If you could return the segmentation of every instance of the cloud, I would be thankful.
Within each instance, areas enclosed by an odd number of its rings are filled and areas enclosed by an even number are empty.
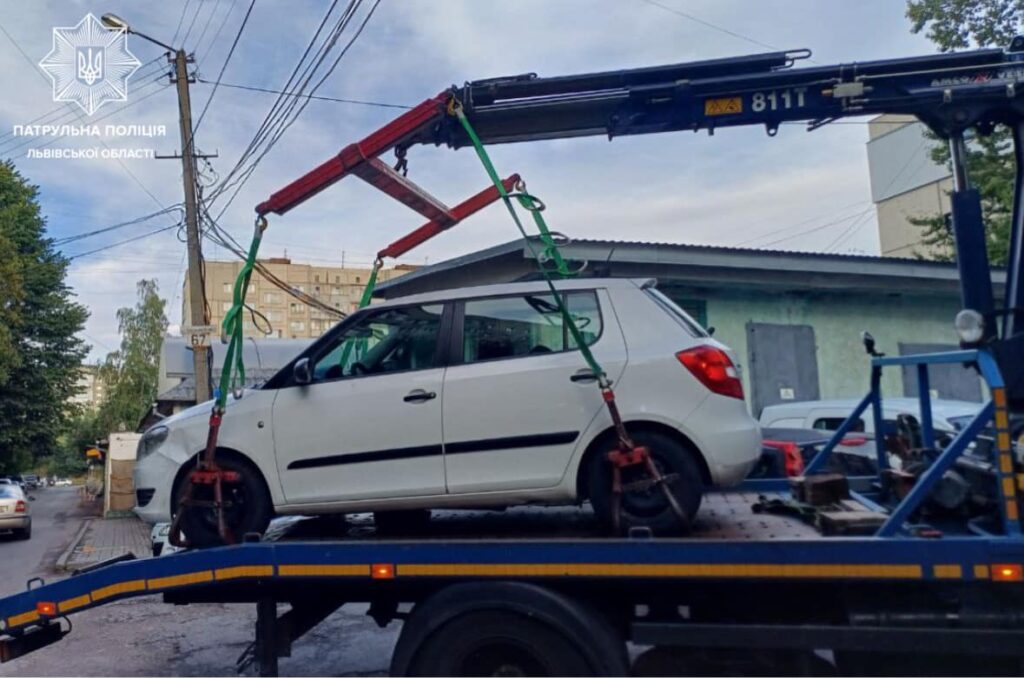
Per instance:
[[[504,4],[461,0],[386,0],[320,94],[412,105],[456,82],[526,72],[554,75],[653,65],[764,51],[730,32],[784,48],[811,47],[819,64],[932,52],[925,39],[909,34],[902,3],[822,3],[809,0],[775,3],[659,0],[706,21],[704,25],[640,0],[526,0]],[[520,172],[547,203],[551,226],[573,236],[757,246],[855,214],[868,199],[863,125],[840,125],[807,134],[795,126],[785,126],[775,140],[756,129],[719,130],[714,137],[681,133],[615,139],[579,139],[493,147],[492,153],[501,173]],[[52,26],[75,24],[86,13],[115,12],[162,41],[185,37],[201,80],[215,80],[247,3],[189,2],[139,3],[128,0],[44,1],[0,4],[0,22],[31,58],[27,60],[0,34],[0,71],[8,96],[0,100],[0,133],[55,110],[48,83],[31,64],[49,52]],[[20,170],[39,187],[53,237],[72,235],[126,220],[182,200],[181,165],[173,160],[80,161],[27,159],[23,154],[30,144],[11,153]],[[352,177],[284,216],[272,218],[262,251],[267,255],[288,252],[295,260],[369,262],[376,250],[423,222],[419,216]],[[397,110],[314,101],[259,167],[220,222],[244,243],[251,235],[254,204],[395,116]],[[155,276],[169,302],[170,322],[180,324],[183,245],[171,231],[73,261],[69,281],[92,313],[86,334],[113,348],[118,344],[115,309],[134,303],[134,281]],[[325,1],[258,2],[223,82],[276,89],[282,87],[327,8]],[[220,156],[209,161],[215,173],[226,174],[274,101],[274,95],[221,87],[197,132],[197,148]],[[441,199],[454,204],[488,184],[473,152],[424,147],[410,151],[411,176]],[[158,91],[159,60],[147,79],[132,80],[128,108],[109,119],[114,124],[166,124],[169,135],[150,142],[161,153],[180,151],[174,88]],[[407,261],[438,260],[511,239],[516,234],[503,211],[495,205],[408,256]],[[775,247],[878,251],[873,213],[771,245]],[[68,245],[69,254],[108,245],[174,221],[167,217]],[[193,112],[197,119],[213,89],[201,81],[192,85]],[[156,47],[130,37],[129,46],[144,64],[161,55]],[[227,5],[233,10],[218,40],[213,40]],[[207,245],[207,257],[228,258],[223,250]],[[0,155],[14,145],[0,135]],[[107,138],[111,147],[133,142]]]

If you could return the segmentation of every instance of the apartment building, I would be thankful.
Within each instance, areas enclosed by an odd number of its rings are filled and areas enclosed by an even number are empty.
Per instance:
[[[95,410],[101,405],[106,396],[105,384],[99,377],[98,366],[81,366],[75,388],[75,394],[70,397],[69,401],[88,410]]]
[[[247,302],[267,319],[269,327],[258,319],[254,322],[250,314],[246,313],[243,323],[244,336],[294,339],[318,337],[339,321],[339,316],[303,303],[275,285],[258,271],[254,271],[247,295]],[[274,257],[259,260],[272,275],[283,281],[292,289],[310,295],[331,308],[346,314],[355,311],[371,273],[371,268],[321,266],[293,262],[287,257]],[[232,305],[233,285],[244,262],[238,261],[208,261],[205,270],[206,296],[210,314],[210,323],[219,327]],[[400,265],[382,269],[377,277],[380,284],[417,268],[409,265]],[[183,302],[182,317],[188,319],[189,280],[186,275],[182,298]]]
[[[949,167],[932,160],[931,150],[941,142],[929,136],[926,127],[912,116],[898,115],[882,115],[871,120],[868,125],[869,137],[867,149],[872,199],[876,206],[881,256],[911,258],[919,255],[928,256],[928,248],[922,244],[923,227],[913,224],[914,218],[925,218],[949,214],[949,193],[953,187]]]

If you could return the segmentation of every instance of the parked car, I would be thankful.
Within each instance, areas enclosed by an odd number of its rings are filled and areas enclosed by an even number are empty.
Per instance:
[[[16,484],[0,484],[0,531],[9,530],[13,532],[18,539],[30,539],[32,522],[29,501],[24,492]]]
[[[765,407],[760,416],[760,422],[763,428],[799,428],[835,432],[861,401],[852,399],[837,399],[785,403]],[[875,447],[871,442],[875,435],[873,416],[869,408],[855,423],[843,444],[837,446],[835,451],[842,455],[848,455],[845,470],[857,474],[874,472]],[[933,427],[938,445],[947,444],[958,431],[969,423],[982,407],[982,403],[965,401],[933,399],[931,403]],[[883,434],[889,436],[899,434],[911,438],[917,437],[921,423],[920,403],[917,398],[893,397],[882,400]],[[888,459],[893,468],[902,468],[902,460],[898,454],[889,454]],[[908,447],[916,447],[919,441],[910,440]],[[871,461],[857,465],[857,458]],[[864,436],[858,440],[858,434]]]
[[[543,281],[436,292],[377,304],[355,313],[312,344],[265,384],[230,399],[220,432],[218,463],[240,474],[240,481],[226,487],[227,519],[237,533],[262,531],[273,515],[374,511],[384,521],[395,513],[447,507],[502,507],[518,504],[569,504],[589,499],[601,519],[612,520],[612,472],[603,455],[616,444],[613,427],[597,386]],[[760,449],[759,425],[747,412],[739,373],[733,353],[654,287],[653,281],[590,279],[556,283],[575,322],[615,386],[619,407],[636,441],[649,447],[657,465],[677,478],[667,486],[690,517],[697,512],[705,486],[738,484],[757,460]],[[139,444],[135,472],[138,515],[150,523],[170,521],[198,452],[204,448],[211,404],[204,403],[168,418],[145,432]],[[627,491],[622,502],[624,524],[671,532],[679,523],[659,485]],[[218,542],[213,510],[194,509],[185,513],[182,526],[193,544]],[[625,484],[647,477],[638,466],[623,472]],[[199,486],[199,498],[207,498],[212,488]]]
[[[61,478],[55,480],[53,484],[58,487],[65,486],[70,486],[73,484],[71,480],[66,478]]]
[[[39,476],[34,474],[27,474],[23,476],[25,484],[27,490],[39,489],[42,485]]]

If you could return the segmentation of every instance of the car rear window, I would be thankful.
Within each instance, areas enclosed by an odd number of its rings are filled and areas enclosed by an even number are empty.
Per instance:
[[[692,335],[696,337],[706,337],[710,336],[706,330],[681,308],[667,296],[655,288],[651,287],[647,287],[643,289],[654,301],[682,325]]]
[[[0,484],[0,498],[22,498],[23,494],[19,488],[14,485]]]

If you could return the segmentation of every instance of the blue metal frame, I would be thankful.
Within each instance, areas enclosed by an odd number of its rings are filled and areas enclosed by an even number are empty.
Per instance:
[[[1002,393],[1005,385],[995,359],[987,350],[981,349],[908,356],[876,357],[872,359],[871,389],[833,435],[823,448],[806,467],[805,473],[814,473],[822,469],[835,448],[851,430],[867,408],[871,407],[874,420],[876,450],[880,471],[888,467],[884,441],[881,387],[881,370],[887,366],[911,366],[916,368],[918,376],[918,396],[920,407],[923,442],[926,447],[935,449],[935,440],[928,369],[930,365],[967,363],[976,365],[992,393]],[[909,493],[892,511],[890,516],[875,535],[881,537],[891,537],[903,532],[905,523],[927,497],[943,474],[953,466],[957,460],[993,418],[998,407],[994,399],[988,401],[971,421],[938,456],[926,472],[918,479]],[[1016,503],[1016,496],[1008,496],[1002,478],[997,478],[997,491],[1002,508],[1002,522],[1005,535],[1021,538],[1020,521],[1008,507],[1008,502]],[[1002,473],[1003,477],[1012,477],[1012,471]],[[878,505],[870,502],[877,511]]]

